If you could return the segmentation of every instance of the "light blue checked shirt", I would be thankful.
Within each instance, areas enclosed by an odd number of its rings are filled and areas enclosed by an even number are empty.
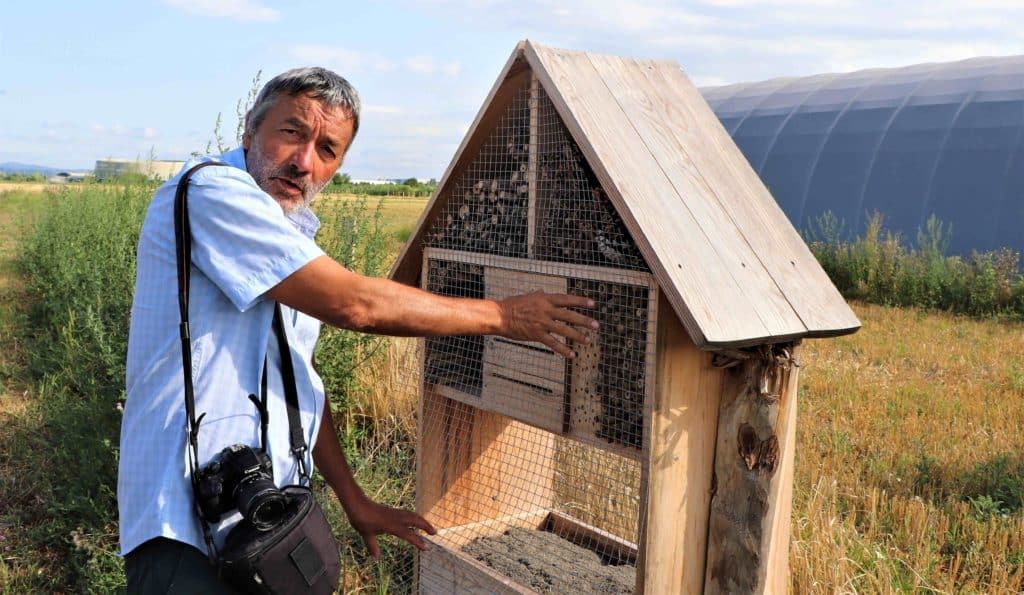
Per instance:
[[[308,209],[286,217],[278,203],[258,187],[246,170],[243,151],[239,148],[216,159],[229,165],[205,167],[193,175],[188,197],[193,241],[190,304],[194,380],[197,416],[204,414],[198,436],[201,465],[227,446],[239,442],[259,447],[259,415],[247,395],[259,393],[264,356],[268,355],[269,446],[277,486],[298,482],[298,467],[289,450],[288,426],[276,339],[272,331],[273,303],[262,294],[324,252],[312,241],[320,223]],[[194,511],[186,457],[186,426],[177,298],[173,206],[178,174],[157,190],[145,218],[138,248],[138,265],[127,356],[127,397],[121,431],[118,489],[121,553],[126,554],[149,539],[161,536],[188,543],[206,552],[200,524]],[[310,364],[319,333],[320,321],[282,306],[294,365],[303,427],[310,450],[315,442],[324,401],[324,386]],[[240,515],[234,511],[213,528],[219,546]],[[211,158],[199,158],[186,163],[182,172],[197,163]]]

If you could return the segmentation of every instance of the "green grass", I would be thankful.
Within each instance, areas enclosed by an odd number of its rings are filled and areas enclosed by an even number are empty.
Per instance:
[[[0,222],[14,228],[3,247],[4,315],[0,322],[0,367],[5,391],[25,395],[16,402],[5,397],[0,413],[0,502],[0,592],[113,592],[123,588],[124,578],[117,543],[115,490],[120,418],[119,405],[124,399],[124,364],[134,271],[134,256],[143,214],[153,189],[147,185],[95,185],[74,191],[0,194]],[[332,406],[343,422],[339,429],[353,458],[353,468],[368,491],[387,503],[411,505],[405,485],[395,487],[394,471],[410,477],[409,436],[387,437],[361,415],[350,414],[362,388],[353,379],[361,364],[374,356],[378,338],[334,330],[326,332],[317,354]],[[317,208],[325,224],[320,239],[326,251],[356,271],[380,275],[389,265],[391,240],[383,225],[384,205],[372,209],[363,199],[329,201]],[[373,584],[377,575],[391,575],[396,560],[409,569],[407,549],[388,545],[384,561],[372,565],[359,563],[356,546],[332,496],[326,500],[337,530],[350,546],[346,562],[361,588]],[[366,457],[367,447],[381,456]]]

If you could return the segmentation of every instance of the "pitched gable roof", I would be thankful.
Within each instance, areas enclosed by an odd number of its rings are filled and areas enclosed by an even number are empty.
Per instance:
[[[422,265],[422,243],[431,222],[443,211],[448,184],[470,163],[511,98],[532,75],[551,100],[640,251],[669,303],[699,348],[726,347],[845,334],[859,329],[859,322],[697,90],[675,62],[640,60],[554,49],[527,40],[517,46],[464,139],[392,271],[392,279],[415,284]]]

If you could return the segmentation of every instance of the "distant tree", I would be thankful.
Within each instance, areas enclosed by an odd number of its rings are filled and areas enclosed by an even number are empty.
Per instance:
[[[420,185],[419,181],[415,178],[408,178],[402,182],[403,185],[411,187],[416,187]]]
[[[351,176],[346,173],[336,173],[332,178],[332,184],[336,185],[351,184]]]

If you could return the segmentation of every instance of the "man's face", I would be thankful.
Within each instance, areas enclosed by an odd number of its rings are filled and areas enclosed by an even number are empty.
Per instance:
[[[287,214],[310,204],[340,166],[353,135],[353,122],[347,109],[329,107],[320,101],[305,95],[292,96],[282,95],[277,98],[256,130],[243,136],[247,169],[259,186],[279,203]]]

